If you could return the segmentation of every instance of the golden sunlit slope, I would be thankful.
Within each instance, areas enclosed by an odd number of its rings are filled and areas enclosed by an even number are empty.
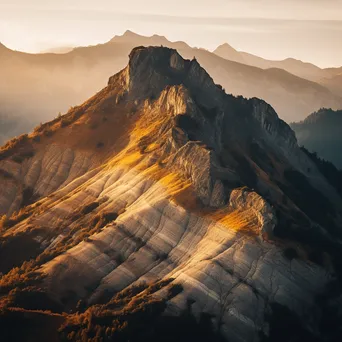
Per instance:
[[[67,114],[40,126],[31,134],[11,142],[0,150],[0,178],[2,190],[0,194],[0,211],[8,215],[2,217],[0,242],[1,306],[12,314],[19,306],[31,318],[33,309],[49,310],[64,317],[74,327],[84,321],[75,312],[93,308],[99,315],[101,310],[96,304],[106,303],[111,307],[110,298],[122,291],[132,291],[143,284],[168,283],[153,290],[153,300],[162,301],[164,313],[178,315],[190,304],[196,317],[203,311],[213,316],[212,320],[231,341],[252,341],[260,331],[264,331],[265,313],[272,308],[271,303],[279,303],[294,311],[310,326],[311,320],[304,317],[314,304],[316,295],[329,280],[329,270],[309,261],[311,250],[317,242],[325,246],[320,253],[332,253],[339,242],[342,199],[311,159],[299,148],[293,131],[277,115],[271,106],[259,99],[235,98],[222,90],[196,60],[184,60],[176,50],[160,47],[137,47],[131,51],[128,66],[110,78],[106,87],[79,107],[72,108]],[[58,315],[54,319],[40,316],[36,319],[51,319],[51,326],[62,321]],[[134,297],[137,309],[141,300],[140,291]],[[169,290],[174,287],[183,289],[170,295]]]

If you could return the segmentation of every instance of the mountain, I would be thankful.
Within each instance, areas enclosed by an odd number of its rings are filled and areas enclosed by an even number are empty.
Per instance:
[[[238,51],[231,46],[227,43],[225,43],[221,45],[216,49],[215,49],[214,53],[219,56],[228,60],[238,62],[243,64],[247,64],[251,65],[249,63],[245,63],[244,59],[241,52]]]
[[[319,82],[321,84],[330,90],[331,92],[336,94],[337,95],[342,94],[342,69],[341,67],[340,73],[336,73],[335,75],[321,79]]]
[[[0,278],[2,336],[56,340],[116,339],[126,341],[161,340],[157,329],[174,332],[184,327],[180,340],[191,340],[192,335],[184,335],[193,315],[202,319],[194,330],[213,327],[231,341],[253,341],[262,334],[264,341],[289,341],[300,336],[310,341],[324,333],[324,325],[329,320],[329,336],[338,337],[338,327],[329,312],[336,309],[338,293],[326,292],[325,287],[340,277],[342,198],[333,181],[321,172],[315,161],[298,146],[294,132],[277,115],[273,108],[262,100],[228,96],[195,59],[185,60],[173,49],[162,47],[137,47],[130,52],[128,65],[109,79],[107,86],[81,105],[70,109],[68,113],[37,127],[34,132],[8,142],[0,151],[1,182],[0,209],[3,214],[0,256]],[[335,306],[328,306],[330,298]]]
[[[231,61],[225,60],[203,50],[198,50],[194,53],[189,51],[179,50],[183,57],[190,58],[194,54],[198,60],[210,73],[216,82],[223,85],[226,90],[234,95],[242,95],[249,98],[256,97],[264,99],[274,107],[279,114],[281,118],[288,122],[298,120],[303,117],[303,113],[308,113],[309,108],[319,108],[324,107],[323,103],[331,103],[333,108],[337,109],[342,107],[341,97],[334,95],[326,88],[314,82],[303,79],[293,75],[282,69],[262,69]]]
[[[338,168],[342,169],[342,157],[340,152],[340,148],[342,145],[341,126],[342,128],[342,111],[335,111],[323,108],[307,117],[306,119],[298,123],[292,123],[291,127],[295,132],[300,144],[305,146],[309,151],[318,153],[318,156],[334,163]]]
[[[283,60],[275,61],[277,60],[269,60],[246,52],[238,51],[226,43],[216,48],[213,53],[225,59],[264,69],[276,68],[284,70],[292,74],[305,79],[320,83],[321,79],[327,78],[328,79],[332,78],[340,73],[342,68],[320,68],[312,63],[304,62],[300,60],[292,58],[287,58]],[[341,96],[342,92],[339,92],[339,96]]]
[[[184,42],[181,41],[171,42],[163,36],[156,35],[156,34],[150,37],[140,35],[129,30],[128,30],[121,36],[114,36],[110,41],[110,43],[119,44],[121,43],[126,44],[128,43],[134,46],[145,45],[150,46],[148,45],[162,46],[160,45],[168,46],[172,45],[176,49],[190,49],[190,46]]]
[[[27,123],[20,133],[30,130],[40,122],[52,119],[57,116],[59,112],[64,112],[73,105],[81,103],[93,94],[105,86],[108,75],[122,69],[127,62],[128,55],[132,48],[143,45],[165,46],[177,49],[185,59],[195,57],[210,73],[217,83],[221,84],[230,93],[247,97],[256,97],[263,98],[273,106],[283,119],[289,122],[304,119],[306,115],[322,107],[342,108],[342,101],[341,96],[335,95],[325,87],[316,83],[305,80],[278,69],[265,70],[226,60],[202,49],[195,49],[182,42],[170,42],[164,37],[158,36],[146,37],[127,31],[124,35],[115,37],[107,43],[94,46],[76,48],[65,54],[29,54],[11,50],[3,46],[0,50],[0,108],[5,112],[20,118]],[[12,132],[8,132],[7,138],[12,137]]]

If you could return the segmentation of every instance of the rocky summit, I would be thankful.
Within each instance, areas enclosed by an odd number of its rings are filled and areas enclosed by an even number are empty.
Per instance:
[[[321,331],[316,327],[324,312],[317,300],[331,280],[339,280],[338,260],[340,256],[342,198],[332,182],[309,155],[299,148],[293,131],[266,102],[256,98],[250,99],[228,95],[195,60],[185,60],[173,49],[158,47],[137,47],[132,50],[127,67],[109,79],[108,85],[82,105],[70,109],[68,113],[37,127],[33,132],[10,141],[0,149],[0,211],[2,218],[0,261],[2,305],[7,314],[18,315],[22,312],[33,321],[48,316],[49,336],[55,336],[60,325],[68,319],[76,326],[76,313],[97,308],[124,291],[129,291],[138,304],[152,292],[151,287],[134,294],[141,284],[164,284],[153,287],[153,297],[164,303],[163,315],[178,316],[188,309],[198,318],[203,313],[209,314],[212,324],[230,341],[255,341],[272,335],[272,323],[278,316],[280,321],[292,314],[310,337],[320,337]],[[70,340],[79,335],[69,327],[67,336]]]

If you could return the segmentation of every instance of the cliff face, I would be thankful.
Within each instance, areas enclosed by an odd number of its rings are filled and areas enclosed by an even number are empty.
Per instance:
[[[261,100],[238,98],[228,95],[218,86],[196,60],[184,60],[175,50],[151,47],[147,48],[138,47],[131,52],[129,66],[109,79],[108,86],[84,104],[52,122],[39,128],[23,142],[3,149],[0,164],[1,185],[6,191],[0,193],[0,211],[9,213],[19,209],[25,197],[24,189],[31,188],[31,204],[3,224],[2,240],[14,248],[20,243],[33,246],[29,253],[22,253],[14,258],[10,249],[2,249],[0,269],[3,273],[31,258],[35,259],[29,267],[25,264],[23,282],[37,276],[44,291],[67,309],[74,308],[80,298],[91,304],[100,302],[107,296],[138,283],[172,278],[174,284],[182,284],[184,291],[168,301],[167,313],[180,313],[191,299],[194,313],[210,312],[216,322],[223,320],[223,333],[233,341],[254,341],[259,331],[266,331],[264,318],[271,302],[277,302],[287,306],[301,316],[314,307],[315,296],[330,278],[324,268],[307,261],[305,246],[310,241],[292,242],[296,235],[304,236],[308,230],[329,241],[341,232],[330,230],[340,223],[341,198],[307,155],[299,149],[293,131],[281,120],[270,106]],[[327,206],[321,208],[322,214],[318,217],[307,203],[313,195],[318,196],[314,200]],[[33,155],[14,167],[14,158],[29,147]],[[297,249],[297,258],[288,258],[284,251],[290,248]],[[4,277],[10,290],[16,277]],[[165,298],[166,292],[161,290],[156,295]],[[222,293],[227,294],[223,303]]]

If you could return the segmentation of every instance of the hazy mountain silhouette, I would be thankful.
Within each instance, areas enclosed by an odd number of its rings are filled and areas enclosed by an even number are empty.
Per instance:
[[[214,53],[226,59],[257,67],[263,69],[275,68],[279,68],[287,71],[290,73],[300,77],[306,79],[313,81],[318,82],[323,78],[330,78],[335,76],[341,73],[341,68],[327,68],[323,69],[311,63],[304,62],[300,60],[292,58],[288,58],[283,60],[275,61],[277,60],[269,60],[246,52],[238,51],[226,43],[222,45],[215,49],[213,53]],[[341,96],[342,94],[340,91],[339,95]]]
[[[337,74],[330,77],[326,77],[320,80],[319,83],[323,85],[337,95],[338,95],[342,94],[342,68],[340,68]]]
[[[129,43],[135,46],[144,45],[152,45],[159,46],[163,45],[165,46],[172,45],[174,49],[186,49],[190,48],[190,46],[184,42],[181,41],[171,42],[163,36],[155,35],[154,35],[150,37],[140,35],[133,32],[129,30],[127,30],[122,36],[118,35],[119,36],[114,36],[110,41],[110,43]]]
[[[316,152],[318,156],[331,162],[340,169],[342,169],[342,156],[341,152],[342,142],[342,110],[336,111],[323,108],[307,117],[305,120],[297,123],[292,123],[291,127],[295,132],[299,143],[312,152]]]
[[[115,37],[107,43],[94,46],[76,48],[65,54],[29,54],[10,50],[3,46],[0,50],[0,72],[2,76],[0,80],[0,107],[4,112],[17,117],[24,118],[27,123],[25,131],[31,128],[40,122],[57,116],[59,112],[64,113],[68,108],[76,103],[80,103],[104,86],[108,75],[123,68],[127,62],[129,53],[133,47],[141,45],[161,45],[176,48],[184,58],[195,58],[208,70],[216,82],[221,84],[228,93],[250,97],[256,97],[263,98],[274,107],[282,118],[288,122],[302,119],[310,113],[322,107],[329,107],[337,109],[342,107],[342,97],[331,93],[325,86],[300,78],[280,69],[272,69],[266,70],[227,60],[205,50],[192,48],[183,42],[170,42],[164,37],[158,36],[146,37],[127,31],[124,35]],[[8,132],[8,137],[12,136],[14,132]]]
[[[213,52],[216,54],[221,57],[226,59],[244,64],[248,64],[250,63],[245,63],[242,53],[238,51],[231,46],[227,43],[225,43],[221,45]]]

